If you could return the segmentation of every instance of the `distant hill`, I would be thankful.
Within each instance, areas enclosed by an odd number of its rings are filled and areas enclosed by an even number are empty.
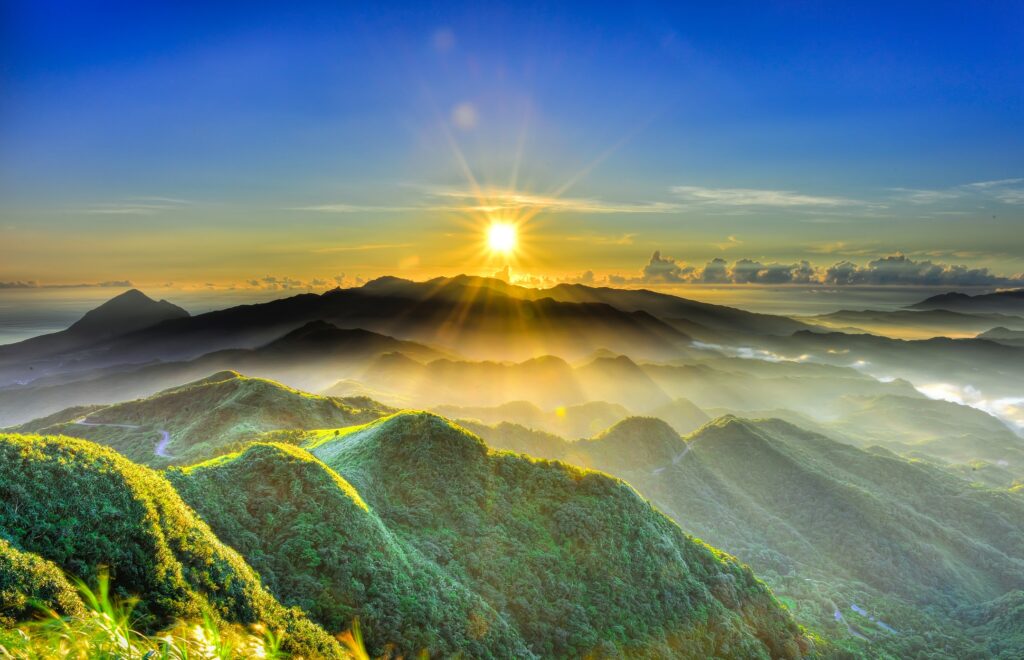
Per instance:
[[[1010,346],[1019,347],[1024,348],[1024,330],[1013,330],[1003,327],[995,327],[985,332],[978,334],[976,338],[992,341]]]
[[[556,463],[537,462],[521,456],[490,452],[479,438],[437,416],[424,413],[404,413],[351,429],[309,432],[306,448],[347,480],[398,539],[404,541],[487,602],[528,640],[532,652],[544,656],[610,655],[615,653],[676,656],[797,657],[810,651],[806,641],[762,585],[738,563],[689,538],[621,481]]]
[[[529,401],[512,401],[495,406],[460,406],[450,405],[440,406],[434,409],[437,414],[454,419],[472,419],[488,424],[495,424],[505,421],[571,438],[588,437],[630,415],[629,411],[621,405],[602,401],[596,401],[544,410]]]
[[[549,354],[571,360],[582,359],[604,350],[641,359],[673,359],[693,354],[691,329],[708,342],[730,337],[790,334],[809,326],[783,317],[758,314],[652,292],[564,285],[545,290],[528,289],[485,278],[457,277],[415,282],[387,276],[353,289],[338,289],[319,294],[301,294],[264,303],[237,306],[192,316],[166,302],[141,304],[142,294],[130,292],[94,311],[70,330],[0,349],[0,385],[36,380],[48,374],[79,374],[127,364],[189,360],[214,351],[258,348],[310,322],[323,321],[344,329],[362,329],[402,339],[424,343],[474,359],[523,360]],[[61,340],[76,337],[80,331],[88,334],[88,342]],[[116,334],[93,332],[108,325],[116,326]],[[130,302],[136,311],[135,317],[121,312]],[[45,356],[45,364],[28,364]]]
[[[372,420],[392,411],[366,399],[350,400],[308,394],[268,380],[248,377],[226,370],[185,385],[168,389],[143,399],[89,409],[80,417],[78,408],[68,414],[59,414],[17,427],[18,432],[78,436],[109,446],[136,462],[157,466],[197,462],[229,450],[242,441],[271,430],[338,427]]]
[[[153,632],[177,619],[198,619],[204,611],[233,624],[261,623],[282,630],[287,651],[312,657],[341,656],[341,650],[331,637],[300,613],[283,607],[261,586],[259,577],[237,553],[223,545],[183,501],[163,477],[95,444],[71,438],[3,434],[0,440],[0,525],[5,541],[22,553],[30,553],[83,580],[94,583],[99,567],[108,567],[113,590],[120,598],[138,597],[133,627]],[[34,579],[47,579],[54,589],[67,593],[57,578],[43,566]]]
[[[960,312],[979,313],[1024,314],[1024,289],[1014,289],[985,294],[972,295],[956,292],[951,292],[930,297],[907,307],[911,309],[941,309]]]
[[[970,312],[916,308],[912,310],[879,311],[875,310],[856,311],[846,310],[806,318],[808,322],[838,329],[853,327],[869,332],[904,338],[926,338],[939,336],[958,337],[968,337],[1001,324],[1016,329],[1024,329],[1024,317],[999,313],[974,311]]]
[[[155,325],[166,320],[190,317],[187,311],[165,300],[155,301],[136,289],[131,289],[111,299],[91,310],[65,330],[28,339],[17,343],[0,346],[0,364],[29,361],[57,353],[78,350],[99,342]]]
[[[956,630],[965,627],[956,614],[957,607],[988,602],[1024,585],[1024,500],[1014,494],[976,489],[943,469],[837,443],[778,420],[752,421],[724,416],[683,439],[657,419],[628,419],[591,440],[571,442],[508,427],[482,431],[489,444],[519,450],[528,445],[537,456],[569,460],[625,479],[691,533],[749,563],[793,609],[801,622],[856,649],[865,637],[898,655],[942,648],[957,656],[987,641],[979,629],[954,640],[928,643],[914,635],[937,629]],[[876,621],[851,609],[853,605],[869,613]],[[900,632],[895,636],[876,620]]]
[[[439,359],[447,354],[427,346],[357,329],[341,329],[321,321],[312,321],[264,345],[251,349],[232,349],[213,352],[192,360],[141,365],[125,365],[117,368],[88,370],[77,374],[57,374],[41,377],[26,385],[0,388],[0,425],[18,424],[73,406],[87,404],[108,404],[154,393],[223,370],[241,371],[248,374],[282,381],[306,390],[319,391],[341,378],[359,375],[382,354],[394,353],[426,360]]]
[[[966,464],[980,459],[1001,466],[1019,477],[1024,479],[1024,438],[1010,430],[1003,422],[981,410],[947,401],[886,395],[878,397],[843,397],[840,402],[841,414],[825,425],[828,429],[837,431],[852,443],[862,446],[877,444],[898,453],[916,452],[952,463]]]

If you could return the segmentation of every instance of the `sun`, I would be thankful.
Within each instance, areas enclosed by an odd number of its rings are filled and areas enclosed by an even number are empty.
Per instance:
[[[515,225],[507,222],[492,222],[487,229],[487,244],[490,251],[505,255],[511,255],[516,249],[518,240],[517,233],[517,229]]]

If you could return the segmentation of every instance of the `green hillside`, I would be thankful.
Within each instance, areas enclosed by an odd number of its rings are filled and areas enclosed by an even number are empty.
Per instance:
[[[341,655],[341,650],[329,636],[297,610],[284,609],[261,585],[257,575],[237,553],[222,544],[158,473],[130,462],[111,450],[75,438],[0,434],[0,530],[10,545],[51,562],[66,573],[94,583],[100,567],[108,567],[114,593],[123,598],[138,597],[136,628],[154,632],[179,619],[196,620],[206,613],[230,623],[262,623],[285,632],[285,645],[293,652],[314,656]],[[52,572],[44,568],[31,576],[31,589],[44,578],[66,598],[68,592]],[[5,553],[16,565],[21,559],[15,554]]]
[[[368,399],[342,399],[308,394],[269,380],[246,377],[231,371],[223,371],[191,383],[162,391],[147,398],[103,407],[81,409],[84,414],[76,416],[61,413],[17,427],[17,431],[24,433],[59,434],[81,437],[112,447],[133,461],[158,467],[197,462],[237,448],[241,442],[267,431],[279,429],[305,429],[343,426],[372,420],[391,411]]]
[[[352,484],[395,536],[411,546],[489,604],[511,623],[539,656],[607,655],[618,649],[629,655],[654,656],[796,657],[809,651],[808,642],[754,574],[734,560],[687,536],[624,483],[601,474],[507,453],[491,453],[479,438],[441,418],[427,413],[401,413],[363,426],[308,434],[308,449]]]
[[[0,535],[0,627],[7,627],[38,616],[40,606],[52,610],[61,615],[79,615],[83,613],[84,607],[75,589],[57,566],[37,555],[20,551]]]
[[[350,628],[354,615],[359,617],[371,654],[384,654],[388,648],[410,657],[426,649],[433,657],[450,657],[460,652],[473,657],[528,656],[524,641],[491,607],[402,540],[394,536],[347,482],[306,451],[287,444],[252,444],[238,454],[224,456],[183,470],[173,469],[167,475],[185,500],[208,522],[219,538],[238,550],[259,573],[268,589],[284,604],[297,606],[332,633]]]
[[[684,440],[659,419],[628,418],[594,439],[570,442],[509,425],[479,429],[489,443],[588,466],[626,479],[687,531],[749,563],[793,609],[799,621],[857,650],[899,654],[922,651],[953,655],[977,652],[987,644],[983,626],[958,620],[958,608],[980,606],[1024,585],[1024,500],[1008,492],[979,489],[939,467],[921,462],[910,462],[884,450],[864,451],[802,430],[779,420],[749,421],[729,416],[713,421]]]

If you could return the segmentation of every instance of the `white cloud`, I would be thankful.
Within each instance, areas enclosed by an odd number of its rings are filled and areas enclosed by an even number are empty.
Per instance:
[[[808,207],[833,207],[862,205],[861,201],[840,197],[811,195],[785,190],[778,190],[739,188],[714,188],[686,185],[672,187],[670,192],[687,201],[716,205],[731,206]]]

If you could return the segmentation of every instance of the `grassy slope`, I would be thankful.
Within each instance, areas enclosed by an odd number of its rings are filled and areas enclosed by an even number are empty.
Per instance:
[[[91,411],[87,418],[90,423],[131,425],[139,428],[126,428],[118,426],[88,426],[69,421],[66,414],[22,425],[18,431],[83,437],[112,447],[134,461],[159,467],[196,462],[239,447],[240,442],[270,430],[320,428],[347,425],[374,419],[389,411],[365,398],[347,400],[308,394],[268,380],[243,376],[235,372],[225,371],[186,385],[165,390],[147,398],[108,406]],[[154,451],[161,437],[160,430],[169,431],[171,439],[165,450],[172,458],[158,457]]]
[[[134,464],[110,450],[85,441],[64,437],[46,437],[0,434],[0,529],[9,541],[22,550],[40,555],[70,574],[92,582],[101,566],[109,567],[115,594],[139,597],[140,627],[155,631],[176,618],[197,619],[205,610],[234,624],[262,622],[287,631],[287,641],[293,652],[317,655],[340,655],[340,649],[326,634],[297,611],[286,610],[264,590],[255,572],[232,550],[223,545],[158,473]]]
[[[64,574],[57,566],[37,555],[19,550],[0,536],[0,627],[13,625],[18,622],[33,618],[40,613],[41,606],[63,615],[79,615],[84,613],[84,607],[74,587],[69,583]]]
[[[490,442],[601,469],[628,480],[689,531],[747,561],[795,608],[802,621],[838,638],[848,635],[847,627],[833,618],[837,608],[864,634],[882,642],[873,649],[906,652],[919,648],[963,653],[975,646],[960,635],[963,627],[952,614],[957,606],[987,601],[1024,584],[1023,538],[1024,502],[1010,493],[977,489],[941,469],[922,463],[912,463],[884,452],[868,452],[834,442],[779,421],[750,422],[727,416],[710,424],[685,440],[678,437],[659,419],[628,419],[592,441],[568,442],[515,427],[481,429]],[[850,609],[854,603],[903,631],[897,638]],[[933,631],[933,639],[914,639],[914,631]],[[975,630],[974,639],[984,641],[984,634]]]
[[[310,434],[309,450],[351,482],[397,537],[403,539],[478,594],[512,622],[538,655],[579,655],[620,646],[637,655],[680,654],[737,657],[796,656],[806,642],[763,585],[735,560],[683,535],[679,528],[641,499],[628,485],[600,474],[505,453],[491,454],[479,438],[439,417],[424,413],[404,413],[359,427]]]
[[[306,451],[289,445],[257,443],[240,452],[168,474],[170,481],[222,539],[238,550],[261,575],[270,591],[286,604],[299,606],[329,631],[347,630],[358,615],[371,653],[384,654],[388,646],[410,657],[425,649],[434,657],[449,657],[461,652],[473,657],[521,657],[528,653],[524,642],[490,606],[388,530],[349,484]]]

